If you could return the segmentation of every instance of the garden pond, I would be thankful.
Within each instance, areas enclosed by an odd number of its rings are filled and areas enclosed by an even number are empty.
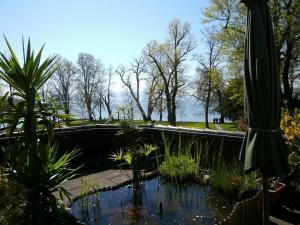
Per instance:
[[[82,222],[88,225],[147,225],[155,224],[158,225],[193,225],[197,224],[206,225],[211,225],[224,218],[231,212],[234,201],[225,197],[219,192],[214,190],[209,186],[205,186],[193,183],[187,184],[177,184],[166,181],[159,177],[144,181],[141,186],[140,194],[133,194],[132,185],[125,186],[113,191],[98,192],[87,196],[75,201],[71,207],[71,213]]]

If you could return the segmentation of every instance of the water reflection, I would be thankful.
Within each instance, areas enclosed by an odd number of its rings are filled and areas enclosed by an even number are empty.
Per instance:
[[[82,199],[75,202],[72,207],[72,214],[88,225],[147,225],[155,224],[162,225],[172,224],[177,225],[182,224],[191,225],[200,224],[207,225],[214,224],[217,219],[221,219],[231,211],[232,203],[230,200],[225,198],[218,193],[213,191],[209,186],[202,186],[195,184],[180,184],[174,185],[173,183],[165,182],[158,177],[145,182],[141,186],[141,190],[134,193],[131,186],[123,187],[115,191],[101,192],[96,195],[88,196],[87,201]],[[85,205],[85,210],[80,210],[82,205]]]

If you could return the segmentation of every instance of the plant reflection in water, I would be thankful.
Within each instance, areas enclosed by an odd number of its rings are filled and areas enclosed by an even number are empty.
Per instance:
[[[164,225],[172,224],[177,225],[181,224],[190,225],[200,224],[206,225],[215,224],[216,220],[222,219],[231,212],[233,201],[224,197],[219,193],[214,191],[208,186],[203,186],[196,184],[176,184],[163,181],[158,177],[151,180],[143,182],[139,191],[135,192],[132,191],[132,186],[123,187],[114,191],[98,192],[98,195],[90,195],[84,200],[80,199],[72,204],[72,214],[88,225],[140,225],[144,224],[151,225],[151,224]],[[80,210],[81,204],[90,205],[85,203],[86,200],[90,203],[96,202],[92,198],[98,198],[97,203],[97,207],[90,206],[84,211]],[[90,216],[82,215],[83,212]]]

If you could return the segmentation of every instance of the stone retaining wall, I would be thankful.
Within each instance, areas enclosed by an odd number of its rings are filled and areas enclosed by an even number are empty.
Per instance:
[[[59,149],[63,152],[72,150],[74,148],[78,148],[82,149],[82,153],[75,164],[75,166],[80,164],[85,163],[85,169],[89,169],[93,172],[109,168],[106,166],[111,166],[112,161],[107,159],[112,152],[126,145],[126,142],[124,138],[116,135],[117,131],[121,128],[115,125],[92,125],[90,126],[85,126],[65,128],[57,128],[55,131],[55,138],[59,144]],[[224,160],[236,160],[238,157],[244,134],[243,133],[227,132],[194,129],[190,129],[164,126],[139,126],[144,130],[140,133],[145,139],[148,142],[162,147],[161,140],[161,133],[164,132],[167,136],[178,137],[180,136],[183,141],[188,140],[195,139],[208,147],[211,154],[211,156],[221,149],[222,149]],[[0,146],[6,145],[8,140],[8,139],[0,135]],[[40,138],[44,138],[42,134]]]

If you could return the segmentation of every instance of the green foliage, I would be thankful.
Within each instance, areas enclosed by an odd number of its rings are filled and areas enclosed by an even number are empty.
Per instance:
[[[129,148],[131,147],[127,147],[126,152],[121,149],[118,151],[112,154],[110,158],[115,161],[125,162],[124,163],[130,166],[132,172],[133,178],[133,186],[134,190],[139,190],[140,188],[139,181],[140,183],[141,177],[141,171],[143,168],[142,161],[147,158],[152,152],[156,150],[156,147],[151,145],[145,144],[143,145],[136,146]],[[122,164],[119,165],[122,166]]]
[[[287,110],[282,116],[281,123],[281,128],[283,132],[283,135],[288,147],[289,153],[288,160],[291,171],[294,178],[291,183],[296,189],[300,190],[300,157],[300,113],[297,111],[294,112],[294,114],[290,114]]]
[[[24,60],[23,65],[20,64],[16,55],[7,40],[5,39],[11,56],[8,58],[2,53],[0,53],[0,77],[11,87],[13,91],[11,94],[9,103],[12,108],[13,109],[1,115],[6,115],[9,117],[3,119],[8,119],[9,131],[11,135],[15,130],[18,124],[22,124],[24,131],[24,137],[27,147],[31,145],[35,145],[36,141],[37,123],[41,112],[42,117],[48,116],[44,109],[36,109],[43,106],[38,95],[38,91],[47,80],[52,76],[55,71],[55,65],[54,63],[55,57],[47,58],[42,63],[41,60],[42,52],[43,48],[42,47],[36,56],[31,48],[30,40],[28,41],[26,53],[25,51],[24,42],[23,43],[23,52]]]
[[[156,147],[148,144],[143,144],[145,145],[139,145],[137,149],[131,148],[127,148],[125,152],[122,148],[118,151],[117,151],[110,156],[111,159],[115,161],[122,161],[126,163],[126,164],[130,166],[136,165],[139,163],[134,161],[137,160],[139,160],[143,158],[147,158],[150,154],[156,150]]]
[[[189,178],[199,176],[201,172],[200,170],[200,166],[205,169],[209,168],[208,147],[198,142],[194,139],[188,141],[182,140],[181,135],[177,140],[172,137],[168,137],[162,132],[162,140],[164,147],[164,162],[159,166],[159,170],[162,176],[169,179],[178,180],[186,180]]]
[[[281,76],[283,93],[283,103],[287,105],[291,111],[297,104],[296,99],[293,97],[292,92],[294,83],[298,76],[296,67],[299,67],[299,38],[300,30],[298,20],[299,22],[300,5],[298,0],[271,0],[268,5],[270,10],[274,32],[274,43],[277,54],[278,70]],[[244,31],[246,24],[246,9],[245,4],[241,4],[240,0],[210,0],[210,4],[203,12],[204,16],[203,23],[210,23],[215,29],[212,39],[218,42],[222,47],[220,51],[224,59],[224,71],[226,68],[226,74],[230,75],[234,77],[238,77],[242,75],[243,67],[244,37]]]
[[[235,76],[239,74],[242,67],[243,60],[244,38],[244,31],[246,15],[246,7],[237,0],[211,0],[209,5],[203,12],[204,16],[203,23],[214,23],[212,25],[215,29],[215,31],[211,38],[217,42],[220,43],[221,47],[220,52],[224,56],[224,60],[228,62],[228,66],[226,68],[228,73]]]
[[[177,99],[176,97],[184,85],[185,73],[185,68],[184,63],[186,59],[189,54],[195,47],[195,42],[190,32],[190,25],[187,23],[182,23],[177,19],[175,19],[170,22],[168,32],[168,37],[166,41],[162,43],[158,43],[157,41],[151,41],[146,47],[143,52],[146,57],[148,62],[154,66],[157,72],[157,76],[163,87],[164,97],[168,114],[168,121],[170,125],[176,125],[176,103]]]
[[[234,131],[232,132],[238,131],[237,125],[234,123],[224,123],[219,125],[221,126],[223,130],[228,131]]]
[[[243,178],[244,178],[244,180],[243,184],[241,188],[241,191],[251,190],[255,189],[253,190],[258,190],[260,187],[260,183],[258,181],[258,177],[257,172],[253,172],[249,174],[245,174]]]
[[[127,145],[130,146],[138,145],[140,141],[140,139],[139,135],[141,131],[141,129],[139,129],[132,119],[126,119],[124,120],[120,120],[118,124],[119,125],[121,129],[117,132],[117,135],[123,136],[126,140],[127,141]]]
[[[217,160],[214,164],[211,170],[211,177],[210,182],[212,187],[220,191],[224,194],[229,197],[239,198],[242,192],[246,192],[249,190],[257,190],[260,188],[260,184],[257,181],[257,174],[253,172],[254,173],[248,174],[244,174],[241,166],[237,163],[228,164],[222,160],[222,156],[220,153]]]
[[[135,190],[139,189],[139,183],[141,176],[141,171],[143,167],[142,163],[144,159],[147,159],[149,155],[157,149],[157,147],[152,145],[146,144],[142,144],[138,134],[139,134],[140,130],[134,125],[132,120],[124,120],[120,122],[121,130],[116,135],[123,135],[127,140],[127,145],[126,150],[121,149],[110,156],[111,160],[123,162],[131,167],[131,169],[133,176],[133,185]]]
[[[26,197],[29,203],[26,205],[25,224],[63,224],[63,207],[53,194],[53,192],[58,191],[62,197],[63,194],[68,195],[67,191],[59,186],[62,182],[71,177],[75,170],[69,169],[70,163],[78,154],[78,149],[59,156],[58,151],[58,146],[52,144],[54,124],[52,120],[55,117],[63,118],[66,116],[59,116],[56,109],[50,105],[42,102],[38,91],[51,76],[55,70],[54,61],[55,57],[47,58],[41,63],[42,48],[35,57],[31,48],[30,41],[28,41],[26,53],[23,41],[23,52],[24,60],[23,65],[20,64],[12,48],[6,40],[10,55],[9,59],[0,52],[0,76],[11,87],[13,91],[10,96],[6,95],[0,100],[0,104],[7,102],[7,107],[1,108],[0,115],[1,123],[5,125],[8,136],[12,138],[9,145],[3,148],[3,162],[0,162],[5,168],[7,178],[25,187],[27,191]],[[47,138],[41,139],[37,136],[38,132],[45,132]],[[19,132],[18,136],[14,135],[14,131]]]
[[[160,173],[163,177],[177,181],[192,179],[196,176],[199,169],[198,165],[196,164],[195,160],[187,156],[177,156],[179,157],[174,156],[170,156],[160,165],[159,170]]]
[[[244,90],[243,77],[236,77],[238,78],[233,78],[229,80],[227,85],[226,85],[224,90],[223,93],[222,101],[220,105],[220,112],[222,112],[225,117],[234,121],[237,121],[242,114],[243,114],[244,108]]]
[[[212,171],[211,178],[211,185],[212,187],[221,191],[226,195],[229,196],[235,196],[240,193],[239,192],[243,184],[243,177],[240,176],[240,172],[237,168],[232,166],[228,166],[222,163],[221,163]]]
[[[80,192],[80,197],[81,195],[80,202],[80,221],[84,221],[84,224],[88,224],[90,222],[90,218],[94,218],[93,219],[96,224],[100,223],[101,213],[100,196],[99,198],[100,193],[99,191],[100,187],[98,183],[91,183],[83,179],[81,179]],[[90,215],[89,209],[92,209],[92,215]]]

